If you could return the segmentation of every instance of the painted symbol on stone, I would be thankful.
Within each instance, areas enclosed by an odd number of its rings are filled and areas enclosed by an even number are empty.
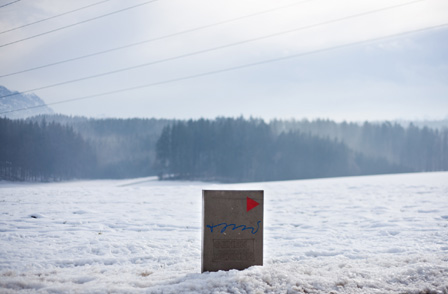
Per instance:
[[[252,199],[248,197],[247,196],[246,206],[247,212],[248,212],[259,205],[259,203]]]
[[[216,225],[206,225],[208,226],[205,226],[209,228],[211,233],[213,233],[213,230],[218,227],[222,226],[220,233],[224,233],[227,229],[227,228],[231,228],[232,230],[241,229],[241,231],[250,230],[252,235],[257,233],[259,229],[259,224],[262,222],[260,221],[257,222],[257,227],[248,227],[244,225],[240,225],[238,226],[235,224],[231,224],[223,223]]]

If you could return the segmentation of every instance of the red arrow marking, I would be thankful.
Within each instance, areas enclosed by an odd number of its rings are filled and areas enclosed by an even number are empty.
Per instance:
[[[259,205],[259,203],[252,199],[248,197],[247,198],[247,212],[251,210]]]

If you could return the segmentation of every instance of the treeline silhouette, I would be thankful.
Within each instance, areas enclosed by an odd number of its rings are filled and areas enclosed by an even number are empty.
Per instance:
[[[352,150],[344,143],[336,139],[323,138],[307,133],[294,130],[285,131],[278,134],[271,125],[266,124],[263,120],[252,119],[248,120],[242,119],[220,118],[215,120],[207,120],[203,119],[194,121],[180,122],[165,127],[156,145],[157,157],[156,162],[160,178],[179,179],[193,179],[231,182],[282,180],[371,174],[405,172],[412,170],[403,166],[391,163],[383,158],[373,158]]]
[[[2,118],[0,118],[0,178],[9,180],[30,181],[55,181],[76,178],[88,178],[93,176],[93,171],[96,165],[96,154],[89,144],[78,134],[74,132],[72,128],[52,122],[48,124],[44,119],[41,123],[33,122],[18,121]]]
[[[126,178],[151,176],[156,175],[164,179],[184,179],[232,182],[280,180],[387,173],[448,170],[448,129],[435,129],[410,125],[406,127],[393,123],[338,123],[328,120],[303,121],[287,120],[275,120],[268,123],[260,119],[224,118],[181,121],[157,119],[92,119],[59,115],[50,115],[21,120],[0,119],[0,179],[36,181],[54,181],[71,179]]]
[[[25,120],[12,120],[4,118],[0,119],[0,179],[23,181],[56,181],[72,179],[115,179],[141,177],[156,175],[153,165],[155,154],[155,145],[164,126],[173,121],[168,120],[146,119],[90,119],[83,117],[73,117],[61,115],[48,115],[35,117]]]
[[[153,162],[155,157],[155,145],[163,129],[163,127],[173,122],[173,120],[161,119],[96,119],[81,117],[74,117],[62,115],[48,115],[34,117],[29,120],[39,122],[43,120],[51,121],[62,125],[71,127],[76,133],[80,134],[85,141],[92,147],[96,155],[96,165],[92,173],[94,178],[116,179],[142,177],[156,175]]]
[[[448,128],[439,128],[417,127],[411,122],[406,128],[399,124],[390,122],[374,123],[365,122],[364,124],[348,123],[346,122],[338,123],[328,120],[317,120],[313,121],[303,120],[299,121],[291,120],[286,121],[278,120],[274,120],[270,124],[276,134],[291,131],[300,131],[324,138],[336,139],[343,142],[351,149],[373,158],[381,158],[385,159],[389,162],[419,172],[448,170]]]

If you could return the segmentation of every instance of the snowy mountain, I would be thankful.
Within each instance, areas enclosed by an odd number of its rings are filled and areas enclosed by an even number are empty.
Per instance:
[[[173,182],[144,178],[129,180],[110,180],[39,184],[0,182],[0,293],[111,293],[210,294],[238,293],[339,294],[444,294],[448,293],[448,172],[424,173],[236,184],[219,184],[195,182]],[[202,189],[243,190],[265,190],[264,212],[264,264],[241,271],[232,270],[201,274],[201,251]]]
[[[53,114],[54,112],[51,108],[47,106],[41,98],[34,94],[20,94],[16,91],[11,91],[5,87],[0,86],[0,116],[9,118],[14,119],[20,119],[42,114]]]

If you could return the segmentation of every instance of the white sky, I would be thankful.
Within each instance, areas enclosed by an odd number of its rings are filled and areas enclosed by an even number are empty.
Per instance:
[[[438,119],[448,117],[448,27],[355,46],[321,52],[320,50],[448,23],[448,0],[399,1],[321,0],[296,1],[276,0],[161,0],[119,13],[41,36],[4,46],[6,44],[147,1],[143,0],[111,0],[93,7],[9,32],[0,33],[0,75],[6,74],[125,45],[168,35],[276,8],[284,8],[130,48],[28,72],[0,78],[0,84],[12,90],[25,91],[106,72],[272,35],[276,36],[106,76],[34,91],[49,104],[80,97],[172,80],[263,61],[311,52],[313,53],[281,61],[98,97],[50,106],[56,111],[65,114],[103,117],[212,118],[218,116],[251,116],[267,118],[328,118],[337,120]],[[0,8],[0,32],[94,3],[101,0],[22,0],[16,3]],[[406,3],[411,4],[367,14],[364,13]],[[0,0],[0,6],[11,1]]]

